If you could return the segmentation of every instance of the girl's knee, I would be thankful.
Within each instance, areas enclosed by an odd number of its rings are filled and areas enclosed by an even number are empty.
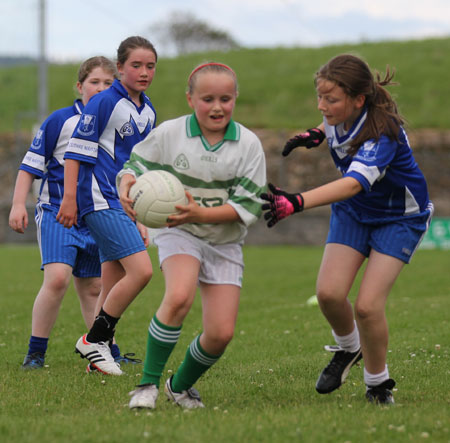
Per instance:
[[[138,283],[138,285],[142,288],[144,288],[150,281],[153,275],[153,271],[151,267],[144,267],[134,272],[133,273],[132,278],[134,282]]]
[[[65,272],[54,271],[51,275],[45,277],[44,280],[43,286],[47,290],[51,291],[53,293],[65,293],[69,285],[70,281],[70,273],[69,275]]]
[[[170,294],[166,294],[164,298],[163,305],[164,311],[166,312],[170,319],[177,319],[184,318],[188,313],[192,303],[189,295],[182,291],[178,292],[171,292]]]
[[[142,275],[143,282],[144,286],[149,283],[153,276],[153,271],[151,267],[150,268],[145,270]]]
[[[204,332],[205,336],[205,340],[207,341],[209,345],[216,349],[222,349],[223,352],[233,338],[234,334],[234,329],[224,328],[220,329],[210,332]]]
[[[339,303],[346,299],[346,294],[342,294],[337,290],[330,288],[319,287],[318,289],[317,287],[317,298],[320,304],[322,305],[326,305]]]
[[[379,314],[378,310],[369,304],[356,301],[355,306],[355,315],[359,320],[363,321],[371,318],[378,315]]]

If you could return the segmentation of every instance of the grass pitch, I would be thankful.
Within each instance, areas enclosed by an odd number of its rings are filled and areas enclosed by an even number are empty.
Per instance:
[[[74,343],[85,330],[73,287],[67,293],[49,342],[45,370],[26,372],[19,369],[26,351],[31,327],[31,308],[42,279],[37,246],[0,246],[1,315],[0,342],[0,436],[1,442],[117,442],[140,441],[165,442],[319,442],[450,441],[449,298],[450,292],[449,251],[418,251],[411,264],[405,267],[390,296],[387,313],[390,327],[390,340],[388,362],[391,375],[397,382],[394,407],[377,407],[365,401],[362,366],[353,368],[345,385],[331,395],[318,395],[314,388],[316,378],[329,358],[322,345],[331,343],[331,333],[318,307],[307,307],[306,300],[314,293],[315,281],[323,248],[307,247],[246,247],[244,251],[246,266],[239,318],[234,339],[221,360],[196,384],[207,407],[203,410],[185,412],[166,401],[162,388],[156,411],[133,412],[128,409],[128,393],[139,381],[142,365],[127,365],[123,377],[114,377],[83,373],[87,362],[74,354]],[[154,279],[128,309],[119,323],[116,335],[122,352],[135,352],[139,358],[144,358],[148,324],[162,297],[163,280],[157,265],[156,250],[151,247],[150,252],[155,269]],[[180,340],[168,363],[162,382],[178,367],[191,340],[201,330],[201,305],[197,300],[185,322]]]

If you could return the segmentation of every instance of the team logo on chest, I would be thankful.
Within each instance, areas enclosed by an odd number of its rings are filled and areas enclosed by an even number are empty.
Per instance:
[[[132,136],[134,133],[134,129],[131,123],[132,122],[126,122],[121,128],[119,131],[119,133],[123,136]]]
[[[369,141],[369,142],[364,143],[357,153],[356,158],[360,158],[367,161],[374,161],[376,158],[378,150],[379,145],[380,144]]]
[[[77,131],[80,135],[87,136],[91,135],[94,133],[94,129],[96,117],[95,115],[83,114],[80,119],[80,120]]]
[[[190,168],[189,162],[187,158],[184,154],[179,154],[176,158],[173,164],[176,169],[186,170]]]

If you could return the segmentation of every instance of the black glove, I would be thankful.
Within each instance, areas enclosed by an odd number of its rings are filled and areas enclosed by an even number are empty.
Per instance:
[[[262,210],[268,210],[264,215],[264,219],[267,220],[267,225],[269,228],[275,225],[279,221],[294,213],[302,211],[304,202],[301,193],[291,194],[284,191],[270,183],[268,185],[271,194],[265,193],[261,194],[260,198],[269,202],[262,205]]]
[[[304,146],[308,149],[319,146],[325,138],[325,134],[320,129],[316,128],[312,128],[303,133],[298,134],[287,141],[282,152],[282,156],[287,156],[293,149],[299,146]]]

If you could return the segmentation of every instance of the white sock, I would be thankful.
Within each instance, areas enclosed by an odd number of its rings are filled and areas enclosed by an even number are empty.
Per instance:
[[[338,345],[344,350],[348,352],[355,352],[360,349],[360,345],[359,334],[356,322],[354,322],[354,330],[349,334],[345,336],[339,336],[332,330],[333,337]]]
[[[371,387],[380,385],[380,384],[389,379],[389,373],[387,365],[385,365],[385,369],[381,373],[375,374],[371,374],[367,371],[365,367],[364,368],[364,381],[367,387]]]

